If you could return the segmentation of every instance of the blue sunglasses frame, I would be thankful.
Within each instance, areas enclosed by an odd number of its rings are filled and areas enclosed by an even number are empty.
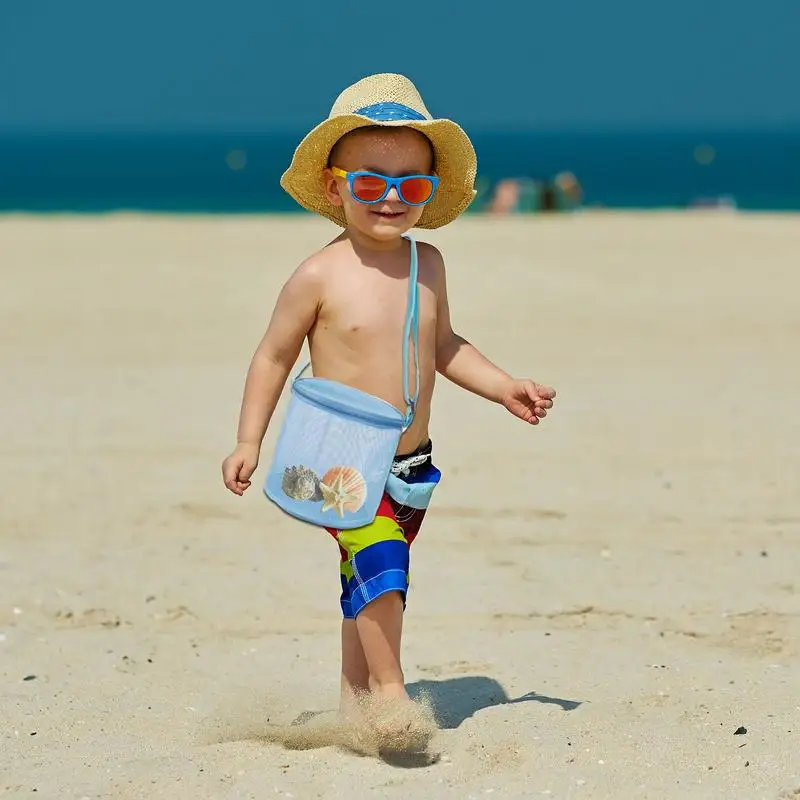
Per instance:
[[[346,179],[351,196],[358,202],[364,204],[373,204],[381,202],[387,197],[392,188],[396,186],[398,198],[404,203],[411,206],[423,206],[430,202],[436,194],[439,182],[439,177],[434,175],[418,174],[395,177],[384,175],[380,173],[366,171],[348,172],[336,167],[331,167],[332,174]],[[352,189],[355,178],[362,176],[376,177],[386,181],[386,188],[381,196],[372,201],[363,200],[357,197]],[[402,185],[406,180],[422,178],[431,181],[432,189],[430,196],[425,200],[419,203],[411,203],[404,199],[402,192]]]

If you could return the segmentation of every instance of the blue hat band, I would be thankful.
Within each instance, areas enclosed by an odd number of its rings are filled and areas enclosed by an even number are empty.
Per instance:
[[[402,104],[394,102],[383,102],[361,108],[356,110],[355,113],[369,118],[378,121],[413,120],[426,120],[425,116],[411,108]]]

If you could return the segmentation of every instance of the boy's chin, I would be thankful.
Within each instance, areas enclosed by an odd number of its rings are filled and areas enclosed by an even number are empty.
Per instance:
[[[405,233],[412,228],[418,221],[420,215],[414,215],[407,213],[400,214],[396,216],[390,216],[374,213],[370,213],[368,218],[364,222],[364,232],[377,239],[382,240],[390,240],[399,236]]]

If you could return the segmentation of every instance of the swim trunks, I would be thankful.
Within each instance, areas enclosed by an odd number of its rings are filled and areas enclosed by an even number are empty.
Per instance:
[[[430,441],[412,453],[395,457],[392,470],[374,520],[366,526],[348,530],[326,529],[336,539],[340,551],[341,607],[344,618],[354,619],[367,604],[388,591],[400,591],[405,605],[409,582],[409,548],[419,532],[433,489],[442,476],[431,460],[432,446]]]

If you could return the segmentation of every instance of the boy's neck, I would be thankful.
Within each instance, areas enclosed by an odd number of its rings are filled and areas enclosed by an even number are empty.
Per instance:
[[[362,249],[373,252],[390,252],[395,251],[404,247],[404,237],[401,235],[389,240],[378,240],[368,236],[353,228],[347,228],[344,233],[344,237],[350,240],[355,248]]]

